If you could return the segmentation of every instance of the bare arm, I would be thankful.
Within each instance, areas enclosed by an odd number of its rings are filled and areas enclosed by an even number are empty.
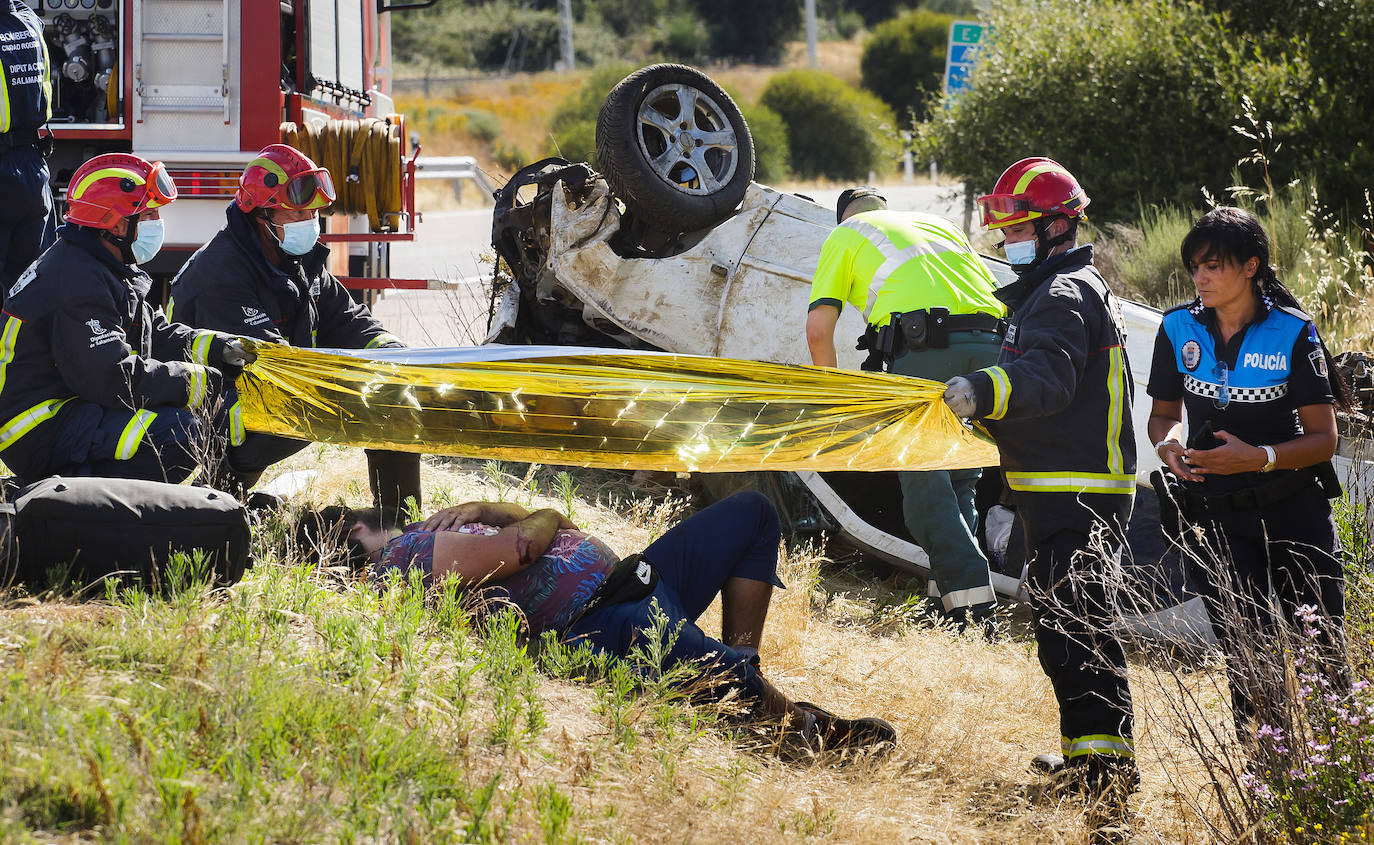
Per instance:
[[[1194,473],[1187,463],[1183,460],[1186,449],[1183,443],[1183,400],[1166,401],[1155,398],[1153,401],[1151,413],[1147,423],[1147,431],[1153,444],[1168,440],[1175,442],[1166,443],[1157,449],[1157,455],[1167,468],[1180,478],[1189,481],[1201,481],[1201,476]]]
[[[433,572],[434,578],[457,577],[465,585],[500,581],[526,568],[546,552],[565,519],[553,509],[541,509],[505,527],[495,535],[473,535],[444,531],[434,534]]]
[[[426,531],[445,531],[451,528],[473,522],[479,522],[496,527],[504,527],[528,518],[531,514],[528,510],[514,503],[506,502],[478,502],[465,503],[440,510],[431,515],[420,528]],[[578,527],[564,517],[558,527],[568,529],[575,529]]]
[[[819,366],[834,367],[838,366],[834,335],[840,312],[838,308],[828,304],[819,304],[807,314],[806,337],[813,364]]]
[[[1276,457],[1275,468],[1298,469],[1315,465],[1330,459],[1335,453],[1338,437],[1334,407],[1328,404],[1300,406],[1297,411],[1304,433],[1297,438],[1278,444],[1269,444],[1274,450]],[[1266,464],[1267,456],[1261,446],[1266,444],[1248,444],[1223,430],[1218,430],[1215,435],[1222,445],[1209,450],[1186,450],[1186,456],[1197,474],[1225,475],[1258,471]]]

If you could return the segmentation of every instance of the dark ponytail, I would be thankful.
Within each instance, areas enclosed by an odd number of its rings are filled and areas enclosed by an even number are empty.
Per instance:
[[[1230,260],[1242,265],[1251,258],[1257,258],[1259,267],[1253,279],[1257,292],[1272,304],[1295,309],[1308,313],[1294,295],[1278,278],[1275,269],[1269,264],[1270,252],[1268,238],[1263,227],[1254,215],[1242,209],[1225,206],[1214,208],[1197,221],[1181,243],[1180,254],[1185,267],[1192,273],[1197,258]],[[1349,412],[1355,407],[1353,392],[1339,371],[1323,339],[1318,334],[1317,341],[1320,346],[1336,406],[1340,410]]]

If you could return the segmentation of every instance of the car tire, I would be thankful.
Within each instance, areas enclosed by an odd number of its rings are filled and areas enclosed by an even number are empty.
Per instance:
[[[711,227],[735,211],[753,178],[755,161],[752,140],[745,120],[733,100],[704,73],[680,64],[656,64],[640,69],[621,81],[610,93],[600,109],[596,131],[598,165],[615,195],[633,212],[655,228],[675,232],[687,232]],[[691,120],[682,119],[690,111]]]

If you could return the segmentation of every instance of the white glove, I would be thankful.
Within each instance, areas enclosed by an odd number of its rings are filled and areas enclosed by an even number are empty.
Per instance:
[[[972,416],[976,410],[976,398],[973,385],[968,379],[962,376],[956,376],[945,383],[946,389],[943,395],[943,400],[958,417],[965,418]]]
[[[226,341],[222,354],[223,362],[234,367],[242,368],[257,360],[257,354],[251,349],[245,346],[240,339],[234,338]]]

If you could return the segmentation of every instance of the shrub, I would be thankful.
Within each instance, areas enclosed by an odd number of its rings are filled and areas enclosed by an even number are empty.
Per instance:
[[[774,184],[788,178],[791,174],[791,156],[786,127],[777,113],[763,105],[741,106],[741,111],[749,128],[753,140],[755,152],[755,180],[767,184]]]
[[[851,88],[831,75],[810,70],[792,70],[772,76],[762,93],[760,103],[775,112],[786,125],[794,172],[805,178],[824,177],[837,180],[863,179],[872,171],[888,171],[895,160],[895,120],[887,106],[871,94]]]
[[[1303,70],[1242,53],[1243,45],[1218,19],[1195,6],[1155,0],[1129,4],[1087,0],[1004,0],[990,11],[991,33],[971,77],[971,87],[949,109],[936,109],[921,138],[922,158],[936,158],[944,171],[966,177],[975,191],[990,189],[1005,166],[1028,155],[1048,155],[1074,172],[1092,198],[1091,214],[1111,222],[1131,218],[1142,204],[1187,206],[1199,201],[1199,187],[1220,188],[1247,146],[1229,128],[1241,110],[1239,91],[1250,90],[1263,99],[1258,110],[1263,117],[1290,92]]]
[[[857,34],[864,27],[864,18],[856,12],[847,10],[840,10],[834,18],[834,30],[837,37],[842,40],[848,40]]]
[[[865,44],[861,60],[862,85],[888,104],[904,122],[913,114],[920,121],[928,116],[930,99],[940,90],[945,67],[950,24],[956,19],[952,16],[933,13],[924,9],[918,9],[879,25]]]
[[[670,60],[681,62],[691,62],[706,54],[709,46],[709,37],[706,26],[699,17],[689,11],[680,11],[669,16],[661,23],[659,36],[653,42],[654,50]]]
[[[475,137],[487,143],[491,143],[501,136],[501,126],[498,118],[490,112],[480,109],[467,108],[462,110],[462,114],[467,118],[467,131]]]

